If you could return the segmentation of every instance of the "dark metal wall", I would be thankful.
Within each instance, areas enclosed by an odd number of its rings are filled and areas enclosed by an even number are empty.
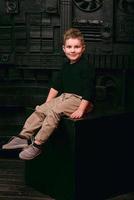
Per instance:
[[[84,35],[87,47],[86,51],[90,56],[90,61],[96,69],[96,106],[99,112],[109,111],[114,110],[119,111],[123,109],[128,110],[134,109],[134,96],[133,88],[134,82],[133,78],[134,72],[134,19],[134,0],[95,0],[34,0],[1,0],[0,3],[0,106],[34,106],[38,103],[42,103],[48,91],[48,83],[51,77],[60,69],[60,65],[64,57],[61,48],[62,40],[62,36],[65,30],[70,27],[76,27],[80,29]]]

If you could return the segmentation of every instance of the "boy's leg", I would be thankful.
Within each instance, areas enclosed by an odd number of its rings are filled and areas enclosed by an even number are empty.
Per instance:
[[[68,116],[70,116],[79,106],[81,101],[81,97],[73,94],[64,93],[66,94],[61,95],[61,98],[56,100],[53,104],[51,108],[47,110],[47,115],[44,121],[43,122],[41,129],[40,129],[35,137],[35,140],[39,141],[40,143],[44,143],[49,137],[57,127],[59,123],[61,117],[65,115]]]
[[[19,154],[19,156],[21,159],[28,160],[32,159],[39,155],[41,152],[41,144],[43,144],[53,132],[58,125],[60,120],[61,116],[65,115],[70,116],[70,114],[76,110],[79,106],[82,98],[76,95],[66,94],[64,94],[59,97],[60,98],[55,98],[55,99],[51,105],[45,112],[46,116],[42,124],[42,126],[40,130],[38,132],[35,138],[35,142],[35,143],[31,145]],[[38,141],[40,145],[37,145],[36,141],[37,143]],[[42,107],[39,108],[42,109]]]
[[[47,115],[49,109],[50,110],[56,103],[57,102],[59,101],[60,97],[58,97],[53,99],[50,102],[46,103],[43,104],[39,106],[39,105],[36,106],[35,111],[36,112],[34,112],[29,116],[31,117],[28,117],[22,129],[22,130],[19,135],[24,137],[28,139],[30,139],[40,127],[41,127],[44,120]]]
[[[19,155],[20,158],[24,160],[29,160],[34,158],[39,155],[42,151],[42,149],[41,151],[42,146],[41,144],[45,142],[39,139],[40,140],[37,140],[35,139],[36,142],[40,142],[40,145],[36,145],[38,144],[34,142],[33,144],[29,145],[29,147],[23,150]],[[48,116],[50,115],[53,119],[53,114],[51,115],[50,113],[53,108],[54,107],[62,102],[62,96],[55,98],[51,101],[45,104],[45,105],[38,106],[37,105],[36,110],[40,111],[40,112],[45,114],[45,118],[42,125],[41,129],[44,130],[42,129],[47,129],[47,125],[46,123],[45,127],[43,125],[45,120],[47,123],[47,121],[49,118]],[[54,128],[52,124],[52,129],[56,128],[55,127]],[[40,130],[39,131],[37,135],[39,134]]]
[[[39,110],[38,109],[39,106],[37,106],[35,112],[32,113],[27,119],[23,127],[21,132],[20,132],[18,136],[15,137],[15,136],[10,139],[8,143],[3,145],[2,148],[3,149],[12,149],[23,148],[28,146],[28,140],[31,139],[32,135],[34,135],[36,130],[40,128],[45,117],[43,113]]]
[[[26,120],[21,132],[20,131],[19,135],[24,137],[28,139],[29,139],[36,133],[34,132],[40,128],[45,117],[43,113],[39,112],[38,111],[36,108],[35,112],[34,112],[30,115],[31,116],[26,119],[28,120]]]

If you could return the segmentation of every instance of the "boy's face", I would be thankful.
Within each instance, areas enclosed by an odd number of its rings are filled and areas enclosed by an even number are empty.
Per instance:
[[[80,39],[76,38],[71,38],[66,40],[64,45],[63,46],[63,50],[65,54],[70,61],[71,64],[77,62],[83,53],[85,49],[85,45],[83,45]]]

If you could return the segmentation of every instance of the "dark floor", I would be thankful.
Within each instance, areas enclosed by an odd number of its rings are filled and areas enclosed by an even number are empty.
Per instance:
[[[127,193],[129,194],[119,195],[117,196],[112,198],[106,199],[109,200],[134,200],[134,193]]]
[[[44,195],[37,191],[25,185],[24,175],[25,165],[24,161],[14,158],[7,159],[1,158],[0,159],[0,200],[22,200],[55,200],[46,195]]]
[[[24,200],[54,200],[54,199],[37,191],[30,187],[25,185],[24,174],[25,166],[25,162],[16,158],[0,158],[0,200]],[[118,196],[111,198],[106,199],[108,200],[134,200],[134,193],[127,193],[129,194],[119,195]],[[86,199],[81,199],[84,200]]]

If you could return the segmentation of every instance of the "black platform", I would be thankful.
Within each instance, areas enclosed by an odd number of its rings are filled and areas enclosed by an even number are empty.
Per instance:
[[[113,113],[113,114],[101,116],[94,116],[92,113],[88,118],[80,120],[72,120],[64,118],[61,122],[59,129],[52,135],[45,145],[43,154],[35,159],[30,161],[26,161],[26,168],[25,172],[27,184],[41,191],[45,194],[49,194],[57,200],[82,200],[86,199],[91,200],[103,200],[134,191],[134,166],[133,162],[134,142],[134,135],[133,137],[134,130],[133,125],[134,113]]]

